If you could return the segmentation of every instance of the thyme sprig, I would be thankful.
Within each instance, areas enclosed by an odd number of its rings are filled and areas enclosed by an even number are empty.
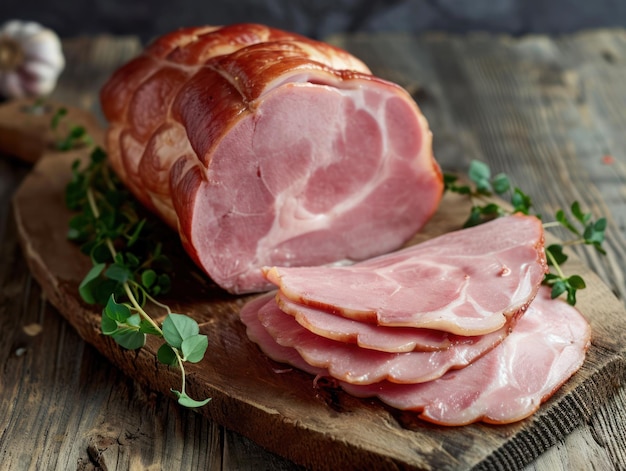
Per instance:
[[[472,203],[469,218],[464,222],[464,227],[475,226],[495,218],[519,212],[530,215],[532,211],[532,199],[518,187],[512,186],[510,179],[506,174],[500,173],[493,176],[490,167],[483,162],[473,160],[468,171],[469,184],[460,184],[457,176],[450,174],[444,174],[444,183],[446,191],[468,196]],[[577,291],[586,288],[585,280],[579,275],[566,275],[561,266],[569,259],[564,250],[565,247],[580,244],[592,246],[602,254],[607,254],[602,246],[604,240],[607,223],[606,218],[600,218],[594,221],[591,213],[585,213],[579,204],[576,200],[569,208],[569,214],[563,209],[556,210],[554,221],[543,224],[544,228],[563,227],[573,238],[558,244],[551,244],[545,248],[546,258],[551,270],[543,279],[543,284],[551,287],[551,297],[555,298],[565,294],[568,303],[575,306]],[[511,208],[500,205],[494,196],[509,200]],[[534,214],[538,218],[542,219],[540,215]]]
[[[158,360],[166,365],[179,367],[181,374],[181,390],[171,389],[180,404],[187,407],[199,407],[208,403],[210,399],[196,401],[186,394],[185,362],[196,363],[202,360],[208,347],[208,337],[199,333],[199,324],[187,315],[173,313],[169,307],[156,299],[159,295],[167,293],[171,286],[170,276],[171,262],[162,251],[162,244],[156,239],[153,224],[141,215],[140,205],[131,196],[107,164],[105,151],[98,147],[94,147],[86,164],[76,161],[72,164],[72,178],[66,187],[65,198],[67,207],[76,213],[69,222],[68,238],[79,245],[82,252],[90,257],[93,265],[79,285],[79,292],[85,303],[103,305],[101,328],[103,334],[111,337],[122,347],[131,350],[141,349],[145,344],[148,334],[164,340],[157,353]],[[58,150],[67,150],[93,142],[79,126],[75,126],[57,144]],[[160,326],[149,313],[149,308],[167,315]],[[54,115],[51,126],[56,129],[59,121],[67,113],[61,110]]]

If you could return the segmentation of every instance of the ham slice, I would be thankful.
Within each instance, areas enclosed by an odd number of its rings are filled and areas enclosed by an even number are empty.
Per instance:
[[[428,329],[378,326],[335,315],[323,310],[313,308],[309,306],[297,304],[285,297],[282,293],[277,293],[276,302],[282,311],[293,316],[298,323],[311,332],[328,339],[349,343],[353,343],[363,348],[394,353],[417,351],[431,351],[445,349],[454,344],[468,342],[468,337],[452,335],[446,332]]]
[[[499,344],[508,335],[509,325],[485,335],[467,338],[446,349],[428,352],[416,351],[401,353],[391,353],[362,348],[356,345],[332,340],[316,335],[303,327],[291,316],[280,310],[275,299],[271,299],[258,310],[258,317],[261,323],[276,342],[282,346],[294,348],[307,363],[315,367],[323,368],[334,378],[354,384],[371,384],[386,380],[397,383],[418,383],[432,380],[440,377],[449,370],[466,366]]]
[[[442,174],[433,157],[428,123],[409,94],[403,88],[373,76],[363,62],[333,46],[260,25],[242,24],[219,28],[211,27],[182,29],[155,40],[143,54],[116,71],[100,92],[102,109],[110,125],[105,142],[112,167],[137,198],[179,232],[183,245],[192,258],[220,286],[236,294],[270,289],[260,269],[264,266],[294,266],[360,260],[397,249],[425,224],[437,207],[443,191]]]
[[[375,397],[394,408],[419,412],[422,419],[442,425],[455,426],[481,421],[497,424],[511,423],[528,417],[580,368],[590,343],[590,326],[579,311],[562,301],[550,299],[550,288],[542,287],[533,302],[508,336],[495,348],[465,368],[448,372],[439,379],[418,384],[396,384],[386,381],[370,385],[356,385],[343,382],[338,382],[346,392],[359,397]],[[286,363],[317,376],[328,376],[328,370],[310,365],[302,357],[296,349],[278,344],[259,320],[258,311],[274,298],[271,293],[254,299],[241,310],[241,319],[246,326],[248,336],[273,360]]]
[[[319,267],[279,267],[265,268],[266,277],[278,287],[285,297],[296,303],[310,306],[352,319],[384,326],[401,326],[435,329],[462,335],[481,335],[501,329],[510,319],[524,310],[534,297],[547,270],[541,221],[536,217],[517,214],[471,228],[452,232],[394,253],[384,255],[349,266]]]
[[[550,300],[550,288],[542,287],[541,291],[509,336],[495,349],[464,369],[450,372],[440,379],[427,383],[412,385],[400,385],[387,382],[369,386],[356,386],[343,383],[343,388],[351,394],[363,397],[377,396],[385,403],[395,408],[420,411],[420,417],[428,421],[443,425],[462,425],[478,421],[500,424],[514,422],[529,416],[581,367],[590,343],[591,330],[588,323],[578,310],[561,300]]]

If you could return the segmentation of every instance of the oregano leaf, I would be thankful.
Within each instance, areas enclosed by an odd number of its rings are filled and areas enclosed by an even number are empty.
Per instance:
[[[82,281],[79,286],[79,292],[81,296],[84,301],[90,304],[95,304],[96,301],[93,292],[93,287],[94,281],[98,279],[104,270],[106,266],[104,263],[100,263],[93,266]]]
[[[146,339],[146,335],[135,330],[123,329],[119,329],[118,332],[112,335],[113,339],[121,346],[129,350],[135,350],[141,348],[145,345]]]
[[[183,354],[183,360],[192,363],[197,363],[202,360],[208,347],[208,339],[206,335],[195,335],[186,338],[182,341],[181,350]]]
[[[170,366],[174,366],[178,363],[177,359],[176,354],[170,345],[165,343],[157,350],[157,358],[159,362]]]
[[[171,389],[172,393],[177,397],[179,404],[185,407],[192,408],[202,407],[208,403],[212,399],[210,398],[206,399],[202,401],[197,401],[189,397],[186,393],[182,393],[176,390]]]
[[[199,334],[199,327],[196,321],[185,315],[174,313],[170,313],[165,319],[162,325],[163,334],[166,341],[169,345],[180,350],[183,340],[190,337]]]

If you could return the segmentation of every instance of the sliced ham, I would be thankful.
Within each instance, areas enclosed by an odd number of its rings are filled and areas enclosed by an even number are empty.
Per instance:
[[[110,125],[105,142],[112,167],[139,200],[177,230],[188,253],[218,285],[236,294],[270,289],[260,269],[265,265],[295,266],[361,260],[398,248],[420,229],[438,207],[443,187],[441,172],[432,155],[431,136],[427,122],[410,95],[401,87],[375,77],[361,61],[333,46],[260,25],[246,24],[218,28],[212,27],[182,29],[155,40],[142,55],[117,70],[101,91],[102,109]]]
[[[285,363],[308,373],[321,376],[328,375],[327,370],[315,367],[307,363],[297,351],[296,349],[279,345],[272,337],[261,323],[258,314],[260,309],[266,304],[274,299],[275,293],[270,292],[256,297],[244,305],[240,312],[240,318],[246,329],[246,333],[249,339],[258,345],[266,356],[277,362]]]
[[[542,287],[541,291],[509,336],[494,350],[464,369],[450,372],[440,379],[427,383],[412,385],[400,385],[387,382],[369,386],[356,386],[345,383],[343,387],[348,393],[363,397],[376,396],[394,408],[419,411],[422,419],[444,425],[461,425],[479,421],[501,424],[514,422],[529,416],[581,367],[590,342],[590,326],[580,312],[561,300],[550,300],[550,288]]]
[[[498,424],[509,423],[528,417],[580,368],[590,343],[590,326],[579,311],[562,301],[550,299],[550,289],[543,286],[533,302],[512,331],[498,346],[465,368],[449,372],[439,379],[419,384],[396,384],[386,381],[370,385],[357,385],[341,382],[341,387],[347,392],[359,397],[376,397],[394,408],[419,412],[422,419],[442,425],[455,426],[481,421]],[[274,297],[271,293],[254,300],[243,308],[241,316],[250,338],[273,360],[286,363],[317,376],[328,376],[328,369],[310,366],[295,349],[278,344],[260,322],[258,312]]]
[[[354,384],[371,384],[386,380],[397,383],[418,383],[432,380],[440,377],[449,370],[466,366],[499,344],[508,335],[509,325],[485,335],[467,338],[464,342],[459,342],[446,349],[428,352],[416,351],[401,353],[391,353],[362,348],[356,345],[328,339],[317,335],[303,327],[291,316],[282,311],[274,299],[270,300],[258,310],[258,316],[261,323],[276,342],[280,345],[294,348],[309,365],[327,370],[329,375],[334,378]]]
[[[471,341],[471,337],[457,336],[441,331],[427,329],[379,326],[375,324],[367,323],[332,314],[326,311],[295,303],[287,298],[280,292],[276,296],[276,302],[282,311],[293,316],[298,323],[311,332],[328,339],[349,343],[353,343],[363,348],[394,353],[415,351],[429,351],[445,349],[456,343],[463,343]]]
[[[449,233],[414,246],[349,266],[317,267],[279,267],[265,268],[266,277],[277,286],[285,297],[296,303],[310,306],[352,319],[387,326],[400,326],[435,329],[462,335],[481,335],[501,329],[509,319],[524,310],[534,297],[547,270],[541,221],[536,217],[517,214],[471,228]]]

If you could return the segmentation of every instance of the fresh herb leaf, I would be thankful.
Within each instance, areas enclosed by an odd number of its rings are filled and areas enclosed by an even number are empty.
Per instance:
[[[177,358],[176,353],[171,346],[166,343],[161,346],[157,352],[157,357],[158,361],[164,364],[171,366],[175,366],[178,362]]]
[[[183,360],[192,363],[197,363],[202,360],[208,347],[208,339],[206,335],[194,335],[184,339],[181,345],[181,349],[183,354]]]
[[[199,333],[199,327],[196,321],[187,316],[174,313],[170,313],[165,319],[162,326],[163,335],[167,343],[174,348],[180,349],[184,340]]]
[[[163,339],[168,334],[156,357],[164,364],[180,367],[182,388],[175,393],[181,405],[198,408],[209,401],[195,401],[186,394],[184,362],[199,362],[204,356],[209,343],[207,337],[199,334],[198,323],[187,316],[171,313],[170,308],[153,297],[168,292],[171,287],[171,279],[167,272],[173,265],[163,253],[161,241],[156,240],[154,225],[140,215],[143,211],[108,166],[105,152],[100,147],[93,147],[87,162],[76,161],[71,164],[72,177],[66,188],[65,199],[67,207],[77,213],[70,220],[67,237],[80,246],[80,251],[91,258],[93,265],[79,286],[79,293],[86,303],[103,305],[101,324],[102,333],[113,338],[123,348],[133,350],[144,347],[148,334]],[[72,126],[67,135],[57,140],[56,147],[60,150],[68,150],[94,144],[83,126]],[[148,303],[156,308],[165,310],[168,314],[161,328],[146,311]],[[51,127],[56,131],[68,110],[61,108],[52,116]]]
[[[201,407],[207,404],[211,399],[206,399],[202,401],[197,401],[190,398],[183,390],[182,392],[171,389],[172,393],[178,398],[178,403],[184,407],[193,408]]]
[[[90,304],[95,304],[95,299],[93,290],[95,283],[99,278],[106,266],[106,264],[100,263],[93,266],[82,281],[79,286],[79,292],[81,296],[84,301]]]

